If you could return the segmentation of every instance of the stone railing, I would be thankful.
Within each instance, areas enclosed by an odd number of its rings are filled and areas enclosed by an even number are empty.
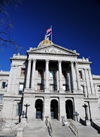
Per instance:
[[[48,121],[48,117],[46,117],[45,123],[47,127],[49,135],[52,137],[53,137],[53,132],[52,127],[50,121]]]
[[[78,130],[70,120],[68,120],[70,129],[71,129],[74,134],[78,137],[79,131]]]

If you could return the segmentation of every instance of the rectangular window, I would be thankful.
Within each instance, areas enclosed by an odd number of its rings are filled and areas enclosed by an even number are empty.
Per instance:
[[[24,84],[22,83],[20,84],[19,85],[19,94],[22,94],[24,88]]]
[[[42,70],[38,70],[38,77],[42,77]]]
[[[42,84],[38,83],[38,90],[42,90]]]
[[[79,71],[79,78],[82,79],[82,71]]]
[[[84,85],[81,85],[81,89],[83,92],[84,94]]]
[[[50,78],[54,78],[54,71],[50,71]]]
[[[63,90],[66,91],[66,84],[63,84]]]
[[[53,91],[54,91],[54,84],[50,84],[50,90]]]
[[[4,89],[6,86],[6,82],[2,82],[2,88]]]
[[[66,78],[65,71],[62,71],[62,78]]]
[[[16,116],[17,116],[21,115],[22,111],[22,104],[21,103],[17,103],[16,110]]]
[[[0,95],[0,104],[2,104],[3,100],[3,95]]]
[[[25,69],[23,67],[21,70],[21,76],[25,76]]]
[[[100,92],[100,85],[97,86],[98,92]]]

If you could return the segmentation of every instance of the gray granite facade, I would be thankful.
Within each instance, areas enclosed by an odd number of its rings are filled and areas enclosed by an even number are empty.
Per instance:
[[[27,119],[33,119],[40,118],[44,120],[47,116],[49,120],[54,118],[61,121],[61,118],[64,117],[67,119],[69,118],[76,119],[76,112],[80,115],[77,117],[87,120],[96,119],[100,119],[100,94],[99,90],[100,82],[100,76],[96,76],[91,74],[91,70],[90,66],[91,62],[87,59],[83,58],[79,60],[79,54],[75,51],[69,50],[53,43],[49,40],[43,40],[37,48],[30,48],[27,52],[26,56],[18,54],[18,55],[14,54],[12,58],[10,58],[11,62],[11,68],[10,72],[0,71],[0,115],[6,118],[6,123],[7,121],[8,126],[19,121],[19,118],[23,120],[26,116],[26,112],[27,110]],[[30,104],[29,105],[26,110],[26,104]]]

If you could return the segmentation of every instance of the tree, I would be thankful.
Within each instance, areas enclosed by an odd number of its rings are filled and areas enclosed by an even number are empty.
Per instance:
[[[7,7],[11,4],[13,4],[15,9],[18,7],[18,3],[22,2],[19,0],[0,0],[0,51],[2,51],[4,47],[9,47],[9,44],[14,46],[16,51],[17,51],[19,52],[21,48],[21,47],[16,44],[15,41],[12,40],[10,34],[14,28],[13,23],[13,21],[10,16],[7,10]]]

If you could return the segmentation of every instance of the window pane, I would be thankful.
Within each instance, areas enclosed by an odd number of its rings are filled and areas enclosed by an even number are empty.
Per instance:
[[[23,86],[25,85],[21,84],[20,85],[19,89],[22,90],[23,90]]]
[[[21,69],[21,76],[25,76],[25,69]]]
[[[62,78],[65,78],[65,71],[62,71]]]
[[[82,79],[82,73],[83,72],[79,71],[79,78]]]
[[[54,76],[54,71],[50,71],[50,77],[53,78]]]
[[[100,91],[100,86],[97,86],[99,93]]]
[[[84,87],[85,86],[81,85],[81,89],[84,93]]]
[[[19,84],[19,94],[22,94],[24,86],[24,84]]]
[[[53,91],[54,89],[54,84],[50,84],[50,90]]]
[[[21,115],[22,107],[21,103],[17,103],[16,110],[16,116]]]
[[[40,69],[38,72],[38,77],[42,77],[42,71]]]
[[[40,90],[40,85],[38,83],[38,90]]]
[[[66,84],[63,84],[63,90],[66,91]]]
[[[2,104],[3,99],[3,95],[0,95],[0,104]]]
[[[37,86],[38,86],[38,90],[42,90],[42,84],[38,83]]]
[[[6,82],[2,82],[2,88],[4,89],[6,86]]]

